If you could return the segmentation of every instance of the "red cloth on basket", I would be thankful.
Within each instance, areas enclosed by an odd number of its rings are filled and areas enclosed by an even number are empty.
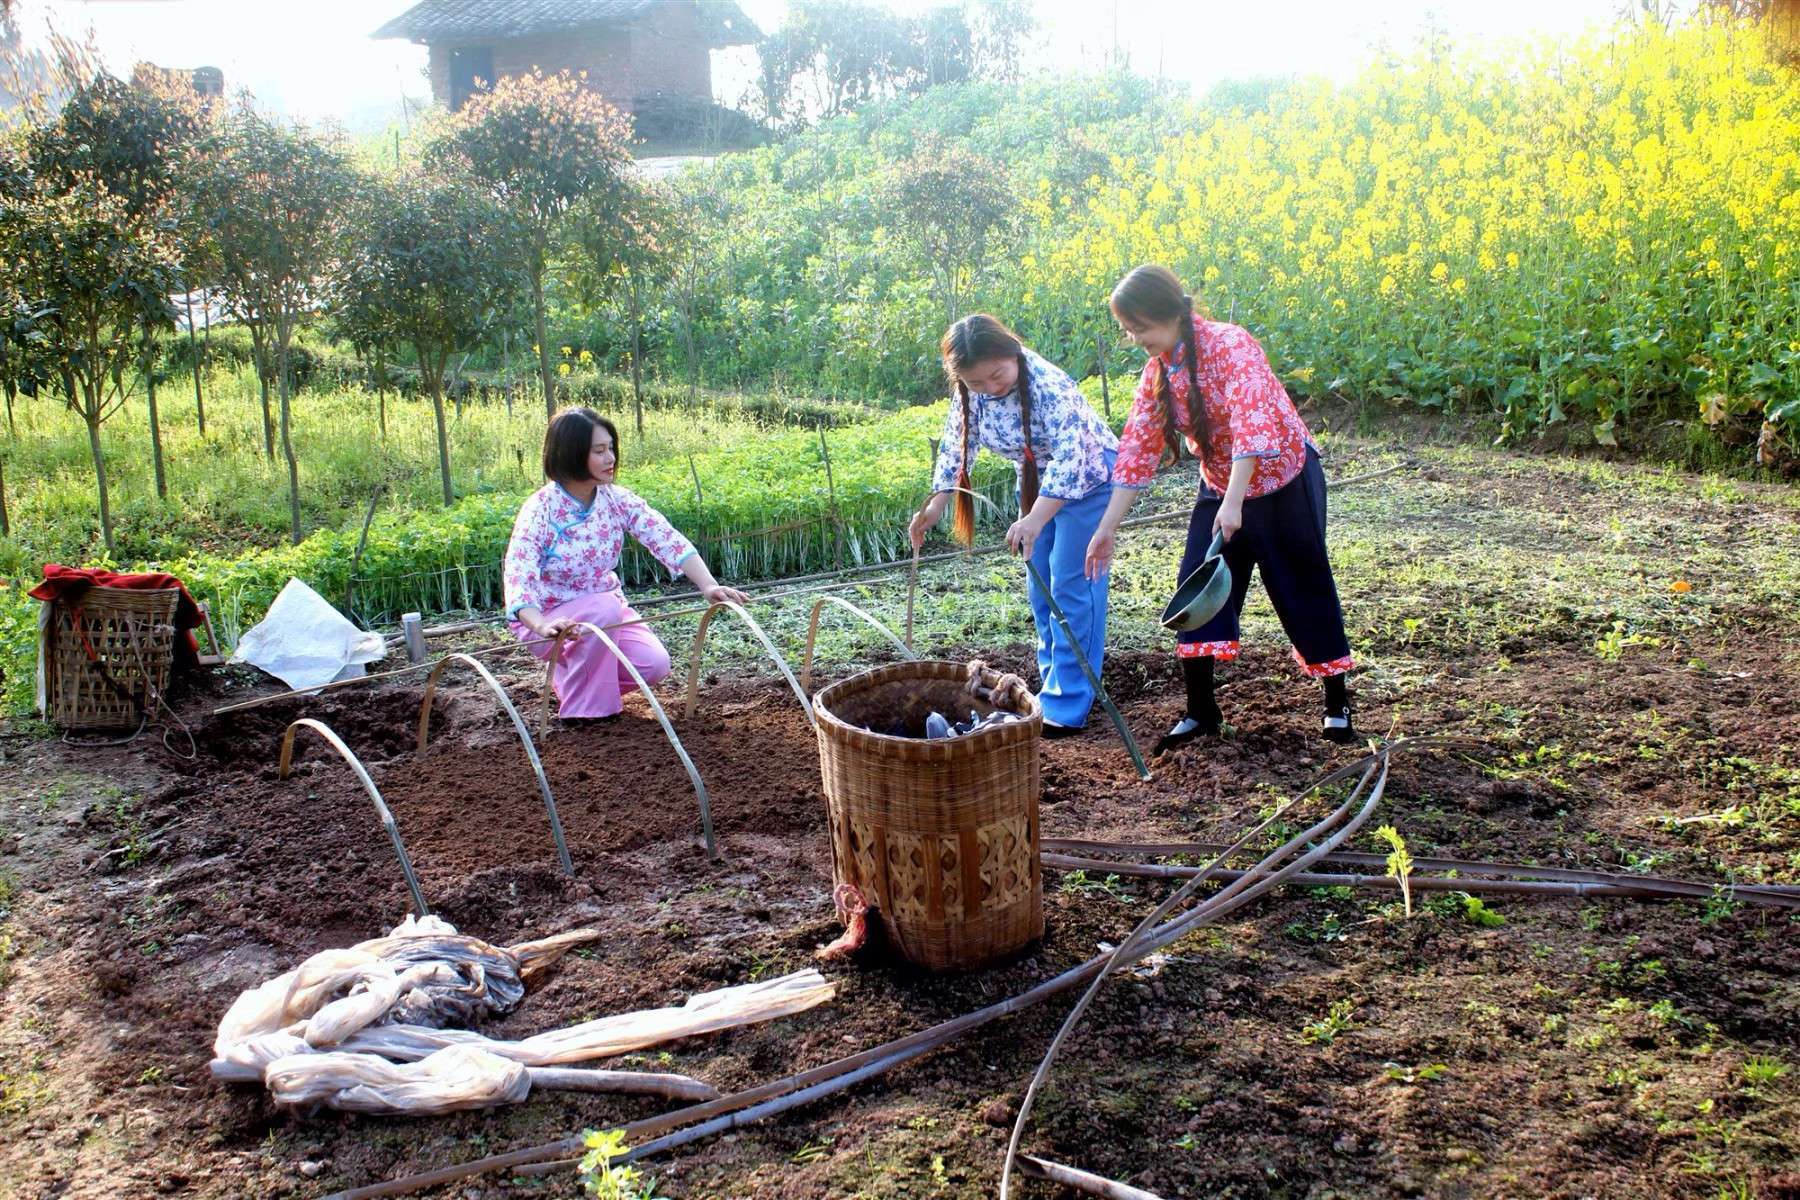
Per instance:
[[[50,563],[43,566],[44,581],[27,594],[39,600],[79,605],[81,595],[94,586],[155,590],[177,588],[181,591],[174,618],[175,629],[182,635],[175,640],[173,667],[178,670],[198,667],[198,643],[193,630],[201,625],[203,618],[198,606],[179,579],[167,573],[153,572],[126,573],[96,568],[81,569]]]

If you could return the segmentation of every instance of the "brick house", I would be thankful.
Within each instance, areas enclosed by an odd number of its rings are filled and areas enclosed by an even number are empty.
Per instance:
[[[434,98],[453,112],[495,79],[539,68],[546,72],[586,72],[589,85],[621,110],[634,113],[659,100],[712,103],[711,50],[756,42],[761,35],[733,0],[423,0],[373,33],[376,39],[407,39],[428,46],[428,72]]]

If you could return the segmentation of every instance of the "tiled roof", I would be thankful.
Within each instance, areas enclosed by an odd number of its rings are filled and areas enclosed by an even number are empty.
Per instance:
[[[501,40],[545,33],[631,23],[663,5],[681,0],[423,0],[372,34],[375,39],[406,39],[426,43]],[[755,42],[761,35],[734,0],[693,0],[698,3],[713,47]]]

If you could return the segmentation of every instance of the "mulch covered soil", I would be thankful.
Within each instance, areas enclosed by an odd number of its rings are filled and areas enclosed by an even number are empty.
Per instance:
[[[217,1020],[234,996],[317,951],[382,934],[409,908],[400,872],[368,798],[321,739],[302,733],[292,779],[275,776],[280,732],[301,714],[329,723],[366,762],[399,823],[431,907],[463,930],[502,944],[588,924],[605,934],[593,951],[571,957],[496,1030],[512,1037],[800,968],[836,933],[816,742],[796,700],[780,681],[715,682],[691,722],[670,711],[709,788],[722,859],[704,856],[688,778],[640,698],[618,719],[561,727],[540,742],[578,875],[558,869],[542,801],[511,724],[469,677],[439,693],[428,751],[414,751],[421,692],[415,677],[210,719],[221,687],[187,699],[200,757],[187,763],[154,745],[86,752],[15,740],[9,765],[13,928],[21,931],[1,1009],[36,1040],[1,1046],[8,1069],[0,1193],[8,1196],[313,1195],[650,1115],[658,1101],[551,1094],[515,1109],[420,1120],[279,1113],[257,1087],[217,1085],[205,1071]],[[1785,913],[1611,900],[1492,898],[1505,925],[1472,924],[1457,898],[1406,921],[1384,893],[1322,894],[1290,888],[1177,945],[1156,975],[1110,982],[1062,1058],[1028,1131],[1027,1150],[1173,1196],[1706,1196],[1740,1178],[1751,1196],[1795,1195],[1800,947]],[[1068,1001],[1009,1019],[850,1093],[648,1164],[669,1197],[991,1196],[1016,1101]],[[1554,786],[1455,754],[1398,760],[1380,819],[1400,825],[1414,853],[1627,869],[1631,853],[1656,852],[1656,873],[1716,880],[1704,843],[1646,824],[1644,813],[1720,808],[1722,787],[1671,764],[1597,745]],[[1221,698],[1236,736],[1158,760],[1153,783],[1140,783],[1100,714],[1084,737],[1045,745],[1042,825],[1046,835],[1127,840],[1229,838],[1268,805],[1357,753],[1318,740],[1314,694],[1271,647],[1228,667]],[[1606,665],[1567,647],[1519,657],[1505,674],[1453,662],[1414,696],[1363,696],[1358,720],[1367,732],[1470,731],[1492,704],[1564,711],[1575,726],[1642,712],[1752,757],[1795,740],[1800,684],[1780,634],[1704,647],[1708,672],[1677,675],[1650,658]],[[1075,881],[1045,871],[1047,938],[1021,959],[977,974],[931,977],[876,959],[829,966],[839,998],[800,1016],[635,1056],[629,1063],[688,1072],[730,1092],[868,1047],[1023,990],[1122,936],[1166,890],[1141,879]],[[1147,748],[1181,707],[1170,658],[1113,660],[1107,678]],[[444,1196],[574,1195],[569,1175],[481,1178],[429,1194]],[[1750,1051],[1786,1056],[1789,1075],[1746,1095],[1740,1069]],[[1327,1042],[1300,1036],[1344,1000],[1349,1025]],[[514,700],[534,716],[535,676],[511,679]],[[1773,867],[1795,851],[1790,828],[1761,852]]]

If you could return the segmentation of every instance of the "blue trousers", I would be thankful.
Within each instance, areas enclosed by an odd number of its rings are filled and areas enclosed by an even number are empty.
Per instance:
[[[1112,489],[1104,486],[1083,499],[1065,503],[1047,525],[1035,543],[1031,560],[1067,619],[1096,676],[1102,671],[1108,603],[1108,576],[1089,581],[1085,575],[1086,549],[1109,503]],[[1034,579],[1027,586],[1037,633],[1037,657],[1042,684],[1039,698],[1046,721],[1069,727],[1083,727],[1096,697],[1070,643]]]

